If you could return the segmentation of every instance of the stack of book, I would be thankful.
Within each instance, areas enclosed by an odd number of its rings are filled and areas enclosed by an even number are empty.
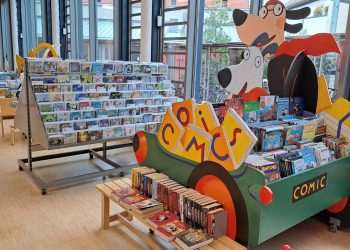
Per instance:
[[[219,203],[214,199],[201,194],[193,189],[187,188],[172,180],[162,174],[156,173],[154,169],[142,167],[132,169],[132,182],[133,188],[137,190],[157,201],[163,204],[165,210],[175,216],[183,223],[188,226],[195,229],[199,229],[208,234],[217,237],[226,234],[227,228],[227,212],[223,209],[223,205]],[[170,217],[166,214],[162,217]]]

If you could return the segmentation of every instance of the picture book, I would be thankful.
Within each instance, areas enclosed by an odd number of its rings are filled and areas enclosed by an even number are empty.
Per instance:
[[[140,73],[141,65],[139,64],[133,64],[133,73]]]
[[[99,130],[95,130],[97,131],[88,131],[88,135],[90,140],[93,141],[102,140],[103,136],[103,132]]]
[[[76,94],[74,93],[64,93],[63,96],[63,100],[66,102],[74,102],[76,99]]]
[[[81,112],[79,111],[74,111],[76,112],[71,112],[70,115],[70,120],[80,120],[81,118]]]
[[[155,230],[155,234],[165,241],[168,242],[174,240],[177,235],[187,230],[188,228],[185,224],[178,220],[175,220],[164,225],[160,226]]]
[[[80,73],[80,62],[76,61],[71,61],[70,64],[70,72],[73,73]]]
[[[87,131],[80,131],[82,132],[78,132],[77,135],[77,142],[82,143],[82,142],[86,142],[90,140],[89,136]]]
[[[59,124],[59,128],[61,132],[69,132],[73,130],[74,130],[74,128],[72,124],[73,123],[67,122],[69,123],[61,123]]]
[[[62,73],[70,72],[69,71],[69,66],[68,61],[58,61],[57,64],[57,72]]]
[[[143,123],[143,116],[136,116],[132,117],[133,121],[132,119],[133,122],[131,122],[136,124],[139,123]]]
[[[72,91],[75,92],[83,92],[83,86],[79,84],[75,84],[73,85],[72,86]]]
[[[48,85],[33,85],[34,94],[35,93],[44,93],[48,92]]]
[[[243,118],[244,112],[244,102],[243,98],[234,98],[232,99],[228,99],[224,100],[224,103],[226,107],[226,111],[227,110],[230,108],[234,109],[238,115],[242,118]]]
[[[286,146],[291,145],[295,145],[299,140],[300,142],[302,138],[303,126],[301,125],[294,125],[290,126],[287,126],[285,129],[285,144]]]
[[[122,123],[122,119],[120,118],[112,118],[114,119],[110,119],[110,126],[120,126]]]
[[[61,92],[71,92],[72,90],[72,86],[70,85],[61,85]]]
[[[190,124],[196,124],[195,115],[195,108],[196,104],[194,99],[192,98],[193,99],[188,99],[184,101],[180,102],[173,103],[172,106],[172,111],[175,116],[180,123],[183,127],[187,127]]]
[[[234,163],[233,161],[234,157],[226,131],[223,127],[219,126],[209,131],[211,132],[208,133],[212,136],[212,144],[208,159],[208,160],[219,163],[222,166],[229,171],[235,169]]]
[[[99,122],[99,126],[102,127],[109,127],[109,119],[101,119]]]
[[[136,124],[135,127],[135,133],[139,132],[140,131],[146,131],[146,125],[144,124]]]
[[[43,79],[43,83],[46,84],[55,84],[57,80],[57,78],[53,76],[45,76]]]
[[[60,85],[48,85],[47,91],[50,92],[60,92],[61,90]]]
[[[103,65],[102,63],[94,62],[92,64],[91,71],[92,73],[96,73],[99,74],[103,73]]]
[[[109,110],[107,111],[108,117],[114,117],[118,116],[118,110],[114,109]]]
[[[123,137],[125,136],[125,132],[123,128],[124,127],[117,127],[115,128],[114,129],[114,138],[118,138]]]
[[[65,133],[63,134],[64,138],[64,144],[70,144],[77,143],[77,133],[75,132],[73,133]]]
[[[139,99],[135,100],[135,106],[140,106],[141,107],[145,105],[145,100],[143,99]]]
[[[70,75],[70,83],[75,84],[80,84],[81,82],[81,80],[80,75]]]
[[[135,106],[135,100],[129,99],[131,100],[125,100],[125,106],[130,107]]]
[[[104,130],[103,131],[103,139],[113,139],[114,137],[114,130],[113,128],[109,128]]]
[[[213,108],[220,124],[222,124],[223,121],[227,111],[227,109],[224,103],[216,103],[211,105],[213,105]]]
[[[94,113],[94,111],[83,111],[82,114],[82,119],[91,119],[95,118]]]
[[[114,69],[114,65],[109,63],[105,63],[104,65],[103,63],[103,72],[106,73],[113,73]]]
[[[43,68],[44,72],[56,72],[57,66],[57,62],[55,61],[44,61],[44,65]]]
[[[189,230],[185,232],[180,234],[177,236],[175,241],[182,249],[187,250],[197,249],[205,246],[209,244],[213,241],[213,237],[211,236],[207,236],[204,232],[191,229],[189,229]]]
[[[261,145],[261,151],[263,152],[267,152],[282,148],[283,146],[283,127],[275,126],[271,127],[268,127],[261,129],[260,135]]]
[[[113,199],[114,200],[118,202],[121,199],[130,196],[138,194],[140,192],[137,189],[129,187],[125,188],[123,188],[115,190],[112,191],[111,196]]]
[[[64,141],[63,135],[57,134],[53,134],[48,136],[48,141],[49,145],[54,146],[58,146],[63,144],[63,139]]]
[[[289,115],[290,103],[290,99],[287,97],[281,98],[283,97],[278,97],[277,100],[277,117],[278,119],[287,115]]]
[[[49,94],[50,100],[52,102],[58,102],[63,101],[63,95],[61,94]]]
[[[185,131],[181,124],[177,119],[170,108],[168,108],[163,122],[160,127],[158,134],[158,140],[161,145],[167,150],[170,152],[174,152],[175,149],[177,145],[180,141]]]
[[[124,125],[128,125],[133,123],[133,117],[123,117],[122,120],[122,124]]]
[[[53,105],[53,109],[55,112],[66,111],[66,105],[63,103],[54,103]]]
[[[91,101],[91,104],[90,104],[93,109],[101,109],[102,107],[102,105],[100,101]]]
[[[29,61],[29,72],[38,73],[42,73],[44,70],[44,65],[43,61],[36,61],[33,60]]]
[[[89,129],[98,128],[99,126],[99,124],[97,120],[93,120],[91,121],[87,121],[88,130]]]
[[[303,160],[306,165],[306,169],[310,169],[311,168],[317,167],[317,162],[314,154],[311,148],[307,147],[304,147],[306,148],[296,150],[296,154],[299,156],[302,156]]]
[[[59,112],[61,113],[57,113],[57,121],[69,121],[70,119],[70,113],[68,112]]]
[[[53,112],[53,105],[51,104],[42,104],[38,106],[40,107],[39,108],[41,112]]]
[[[290,100],[290,114],[293,115],[299,116],[303,116],[303,98],[301,97],[291,97]]]
[[[121,92],[111,92],[110,95],[110,99],[121,99],[122,97],[122,96]]]
[[[46,131],[47,133],[51,134],[55,133],[59,133],[59,131],[60,133],[59,124],[47,124],[45,125]]]
[[[92,75],[88,74],[84,74],[86,75],[81,75],[81,83],[83,84],[87,83],[91,83],[93,82],[93,78]]]
[[[85,101],[81,102],[79,102],[79,109],[82,110],[87,110],[91,108],[90,103]]]
[[[259,114],[260,102],[245,102],[244,105],[244,113],[243,118],[246,123],[254,123],[259,121]]]
[[[78,110],[79,109],[79,105],[76,103],[67,103],[66,108],[67,111]]]
[[[80,64],[81,68],[81,72],[84,73],[89,73],[91,72],[92,64],[88,62],[81,62]]]
[[[114,83],[115,81],[115,80],[114,76],[104,76],[103,79],[103,83]]]
[[[206,132],[208,132],[219,126],[220,126],[220,124],[214,110],[212,106],[209,102],[203,102],[200,104],[196,104],[195,109],[195,117],[196,125]]]
[[[130,98],[131,97],[132,98],[141,98],[142,96],[142,92],[140,91],[134,91],[130,94],[132,95],[129,97],[124,97],[126,95],[131,93],[123,93],[123,99],[124,98]]]
[[[83,130],[87,129],[87,123],[85,122],[75,122],[74,125],[75,130]]]
[[[119,116],[128,116],[129,114],[129,109],[127,108],[119,108],[118,112]]]
[[[131,205],[131,209],[137,213],[141,214],[146,213],[148,213],[156,211],[162,211],[163,209],[163,204],[162,204],[155,200],[151,199],[146,199],[148,200],[141,201],[137,203],[135,203]]]
[[[95,75],[94,73],[93,78],[93,83],[103,83],[103,75]]]
[[[183,138],[184,136],[183,145],[184,146],[183,157],[184,157],[193,161],[198,162],[202,162],[208,160],[209,154],[211,149],[211,145],[213,137],[208,133],[202,130],[197,126],[192,124],[189,124],[186,129]]]
[[[57,75],[57,83],[63,84],[67,84],[70,83],[70,79],[69,75]]]
[[[117,73],[121,74],[125,72],[124,65],[124,63],[123,62],[119,62],[115,64],[114,67],[114,71]]]
[[[45,122],[56,122],[57,120],[57,118],[56,114],[43,114],[45,115],[41,115],[42,121]]]
[[[126,85],[128,89],[127,90],[133,91],[137,90],[137,84],[129,84],[131,83],[127,84]]]
[[[97,109],[96,111],[95,109],[95,114],[96,118],[108,118],[108,114],[107,110],[103,109]]]
[[[129,111],[129,115],[133,116],[140,115],[140,108],[130,108]]]
[[[233,109],[229,109],[229,110],[226,114],[222,125],[226,131],[234,157],[233,160],[236,169],[241,166],[241,165],[254,147],[257,141],[257,139],[253,132],[249,128],[244,122],[238,114]]]
[[[316,124],[313,122],[309,122],[302,124],[303,126],[302,140],[311,140],[313,141],[315,137],[316,129]]]
[[[158,67],[158,74],[168,74],[168,65],[164,64],[159,64]]]
[[[131,208],[130,205],[143,201],[148,199],[148,197],[140,194],[138,192],[133,194],[120,198],[120,203],[123,207],[127,208]]]
[[[276,96],[261,96],[260,99],[260,104],[259,117],[260,121],[264,122],[265,121],[276,120],[277,118],[277,107]]]
[[[146,74],[150,74],[151,72],[151,66],[146,64],[145,65],[141,65],[140,69],[140,73]]]
[[[135,125],[126,125],[125,127],[124,125],[125,135],[127,137],[134,136],[135,134]]]

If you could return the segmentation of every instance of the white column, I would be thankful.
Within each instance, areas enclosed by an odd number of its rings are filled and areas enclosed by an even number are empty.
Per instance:
[[[12,38],[12,43],[13,49],[12,47],[13,53],[13,57],[14,67],[15,71],[17,68],[16,59],[16,55],[20,54],[19,53],[18,41],[17,37],[18,33],[17,24],[17,13],[16,0],[10,0],[10,4],[11,20]]]
[[[141,0],[141,38],[140,45],[141,43],[140,54],[140,62],[150,62],[151,60],[151,49],[152,23],[152,0]]]
[[[53,45],[55,48],[59,56],[60,54],[60,37],[59,18],[59,4],[58,0],[51,0],[51,8],[52,26],[52,39]]]

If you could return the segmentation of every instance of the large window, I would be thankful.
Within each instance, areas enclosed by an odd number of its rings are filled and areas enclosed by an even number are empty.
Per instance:
[[[43,34],[42,11],[41,0],[35,0],[35,6],[36,24],[36,44],[39,44],[43,42]]]
[[[83,59],[88,60],[90,59],[90,27],[89,22],[90,20],[89,15],[90,17],[89,8],[89,1],[91,0],[83,0],[82,12],[83,22],[83,27],[82,25],[83,33]]]
[[[106,0],[102,1],[98,1],[97,8],[97,41],[98,45],[97,48],[96,59],[101,60],[112,60],[113,58],[113,20],[114,9],[113,8],[113,0]]]
[[[207,100],[214,103],[222,101],[228,97],[229,93],[224,89],[220,85],[217,78],[217,72],[223,68],[236,63],[239,59],[239,55],[241,50],[244,45],[240,42],[232,17],[233,10],[237,8],[249,13],[250,5],[250,0],[205,0],[204,15],[203,38],[201,74],[199,97],[200,101]]]
[[[180,0],[175,1],[167,0],[163,0],[163,7],[163,41],[162,48],[163,62],[169,65],[169,77],[172,81],[175,86],[176,95],[180,97],[184,97],[185,93],[186,62],[187,35],[188,21],[188,1]]]
[[[135,1],[130,1],[129,14],[129,52],[130,60],[133,61],[139,61],[140,59],[140,50],[141,28],[141,0],[133,0]]]

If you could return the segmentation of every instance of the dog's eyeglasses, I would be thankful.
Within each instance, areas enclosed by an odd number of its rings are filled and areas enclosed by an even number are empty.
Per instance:
[[[265,6],[261,7],[259,11],[259,16],[263,18],[265,18],[268,14],[270,11],[274,11],[273,12],[275,16],[279,16],[283,13],[284,7],[282,4],[278,3],[274,6],[274,8],[273,9],[269,9]]]

